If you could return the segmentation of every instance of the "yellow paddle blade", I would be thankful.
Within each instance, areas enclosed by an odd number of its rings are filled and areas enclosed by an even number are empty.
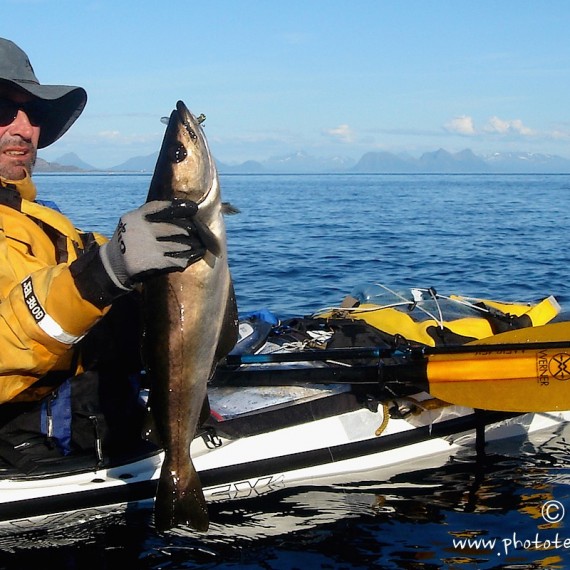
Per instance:
[[[468,354],[434,355],[428,357],[427,374],[430,394],[447,402],[471,407],[490,410],[530,412],[570,410],[570,349],[555,349],[522,349],[499,351],[479,352]],[[534,335],[531,342],[539,342]],[[497,337],[493,337],[492,344],[496,344]]]

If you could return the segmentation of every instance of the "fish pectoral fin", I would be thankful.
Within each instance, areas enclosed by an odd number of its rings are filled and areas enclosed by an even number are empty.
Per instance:
[[[235,206],[229,202],[222,202],[222,214],[225,215],[235,215],[239,213],[241,213],[240,209]]]
[[[215,355],[215,365],[222,359],[226,357],[228,353],[232,350],[237,342],[239,329],[238,310],[233,282],[230,279],[225,312],[218,344]]]
[[[220,257],[221,253],[221,247],[220,242],[217,236],[211,231],[209,227],[196,217],[194,217],[193,222],[196,228],[199,237],[206,249],[210,252],[216,257]]]
[[[204,424],[210,417],[211,411],[211,407],[210,407],[208,395],[206,394],[202,407],[199,418],[198,424],[197,426],[198,428]]]

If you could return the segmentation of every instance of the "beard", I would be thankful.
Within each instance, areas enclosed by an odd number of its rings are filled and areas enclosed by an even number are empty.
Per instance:
[[[31,175],[37,159],[37,148],[33,144],[18,137],[11,137],[0,140],[0,176],[8,180],[20,180],[26,177],[26,172]],[[17,148],[25,152],[22,154],[9,154],[10,148]]]

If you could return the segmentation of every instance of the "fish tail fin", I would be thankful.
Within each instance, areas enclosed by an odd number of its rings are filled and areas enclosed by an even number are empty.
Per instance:
[[[198,475],[193,466],[187,477],[179,477],[174,469],[170,468],[167,464],[163,464],[161,477],[158,486],[155,500],[154,521],[156,529],[160,531],[165,531],[180,525],[187,525],[198,531],[205,532],[209,527],[209,519],[207,506]]]

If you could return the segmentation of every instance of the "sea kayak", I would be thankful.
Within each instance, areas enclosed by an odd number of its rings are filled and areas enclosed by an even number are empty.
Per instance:
[[[543,325],[557,319],[560,308],[552,296],[535,303],[509,303],[438,294],[433,288],[396,293],[386,290],[374,295],[354,294],[339,307],[323,309],[310,316],[282,320],[265,309],[240,317],[240,341],[215,374],[208,391],[210,414],[191,445],[191,453],[209,503],[243,500],[290,486],[318,484],[365,477],[368,472],[387,481],[398,473],[444,462],[451,456],[463,452],[484,453],[486,443],[516,437],[529,438],[561,429],[570,418],[570,411],[490,411],[443,401],[412,380],[394,384],[377,381],[341,380],[337,370],[353,371],[370,368],[371,358],[358,350],[376,349],[387,355],[404,348],[414,350],[468,345],[475,339]],[[72,455],[40,464],[31,472],[23,473],[8,463],[0,468],[0,537],[34,529],[74,524],[129,507],[152,505],[163,457],[162,451],[150,444],[111,461],[95,462],[90,457]],[[344,350],[340,360],[328,356],[332,350]],[[140,401],[144,403],[149,393],[143,391]],[[271,381],[277,371],[282,381]],[[240,362],[250,356],[250,363]],[[319,350],[325,357],[316,358]]]

